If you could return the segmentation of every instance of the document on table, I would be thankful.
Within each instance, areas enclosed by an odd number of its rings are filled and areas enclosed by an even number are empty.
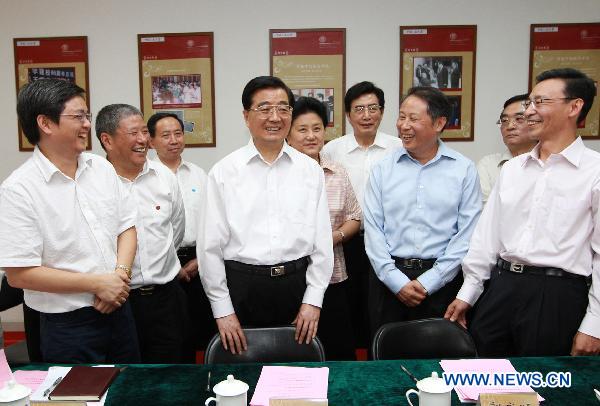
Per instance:
[[[441,360],[440,364],[445,373],[461,374],[493,374],[518,373],[509,360],[505,359],[464,359],[462,360]],[[461,402],[477,402],[480,393],[526,392],[534,392],[530,386],[488,385],[456,385],[454,388]],[[537,396],[539,401],[545,400],[538,394]]]
[[[329,367],[314,368],[279,366],[263,366],[254,394],[250,403],[251,406],[268,406],[270,398],[285,399],[327,399]]]
[[[16,371],[13,374],[7,361],[4,349],[0,349],[0,388],[4,387],[6,382],[13,378],[18,383],[30,388],[33,392],[43,381],[47,373],[46,371]]]

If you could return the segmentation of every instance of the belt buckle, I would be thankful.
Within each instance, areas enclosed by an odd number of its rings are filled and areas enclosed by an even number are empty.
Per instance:
[[[285,274],[285,266],[281,265],[279,266],[274,266],[270,267],[270,276],[272,277],[276,277],[281,276]]]
[[[139,288],[140,294],[141,295],[152,295],[155,287],[153,285],[151,286],[144,286]]]
[[[404,264],[405,268],[412,269],[422,269],[423,265],[422,259],[412,258],[404,261]]]
[[[524,264],[515,263],[511,263],[510,266],[510,271],[516,273],[523,273],[524,269]]]

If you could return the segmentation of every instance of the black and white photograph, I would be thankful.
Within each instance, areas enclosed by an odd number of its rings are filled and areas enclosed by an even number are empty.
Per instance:
[[[461,129],[461,96],[447,96],[451,105],[451,111],[448,122],[446,126],[447,129]]]
[[[415,57],[413,60],[414,71],[413,82],[413,86],[423,86],[434,87],[443,90],[457,90],[462,89],[462,56],[445,56],[443,57]]]
[[[305,88],[303,89],[292,89],[292,92],[296,98],[302,96],[315,98],[325,105],[327,111],[328,123],[328,127],[334,127],[334,88]]]

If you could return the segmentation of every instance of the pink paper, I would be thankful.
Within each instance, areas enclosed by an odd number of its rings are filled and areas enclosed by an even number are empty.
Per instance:
[[[327,399],[328,381],[329,368],[326,367],[316,368],[294,367],[282,366],[263,366],[254,394],[250,403],[251,406],[268,406],[270,398],[291,399]]]
[[[44,380],[49,372],[47,371],[36,371],[38,370],[26,371],[20,370],[14,372],[14,378],[18,383],[30,388],[33,393]]]
[[[509,360],[505,359],[466,359],[462,360],[442,360],[440,363],[445,373],[516,373],[517,371]],[[533,392],[532,388],[528,386],[472,385],[471,386],[463,385],[453,387],[461,399],[476,401],[479,397],[479,393],[527,392]],[[538,394],[538,400],[542,401],[545,399]]]
[[[5,382],[10,380],[12,377],[12,372],[8,364],[4,350],[5,349],[0,349],[0,388],[2,388],[3,387]]]

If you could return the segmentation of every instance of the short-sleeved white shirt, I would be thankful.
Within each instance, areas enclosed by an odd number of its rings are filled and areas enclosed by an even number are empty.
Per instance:
[[[96,274],[114,272],[117,258],[117,236],[135,224],[137,212],[111,164],[102,157],[87,153],[80,154],[74,180],[64,174],[36,148],[31,157],[5,180],[0,188],[0,267],[28,267],[43,266],[72,272]],[[34,291],[25,289],[24,294],[25,304],[40,312],[51,313],[66,312],[93,305],[93,293],[53,293]]]

